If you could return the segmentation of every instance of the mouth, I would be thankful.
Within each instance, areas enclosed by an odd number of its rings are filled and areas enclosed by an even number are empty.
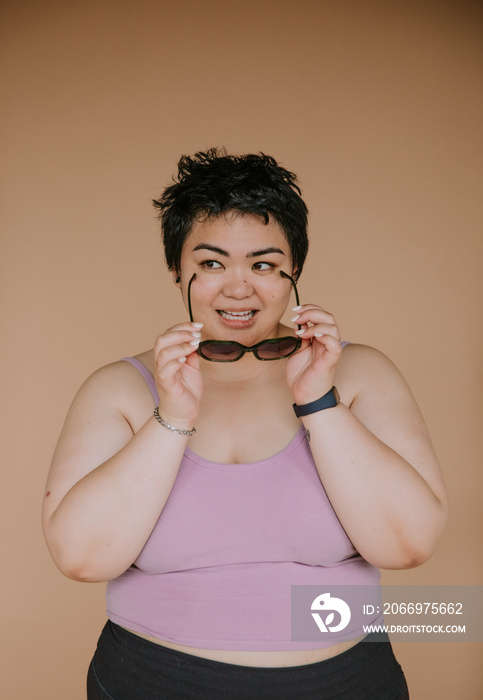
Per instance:
[[[224,322],[233,327],[243,328],[251,325],[253,319],[258,310],[231,311],[223,310],[217,310],[217,312]]]

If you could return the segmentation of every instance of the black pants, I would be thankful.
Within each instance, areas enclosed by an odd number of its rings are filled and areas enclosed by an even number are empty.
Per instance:
[[[345,652],[327,660],[306,665],[277,668],[263,668],[243,666],[209,660],[170,649],[143,639],[108,621],[101,635],[96,652],[89,668],[87,684],[88,700],[260,700],[264,699],[283,700],[293,699],[314,700],[409,700],[408,690],[402,670],[394,656],[390,642],[361,642]]]

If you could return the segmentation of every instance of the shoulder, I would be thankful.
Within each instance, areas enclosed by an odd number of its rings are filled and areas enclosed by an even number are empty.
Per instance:
[[[379,350],[370,346],[354,343],[350,343],[344,347],[339,363],[336,378],[341,396],[349,400],[343,402],[350,406],[356,398],[368,392],[378,392],[387,389],[399,387],[405,391],[409,391],[409,388],[401,373],[392,360]]]
[[[355,344],[345,346],[340,362],[336,379],[342,402],[377,436],[388,444],[392,444],[393,434],[398,431],[406,436],[412,435],[427,441],[429,437],[425,423],[411,389],[396,365],[382,352],[369,346]],[[398,444],[397,439],[394,444]]]
[[[79,393],[98,393],[108,398],[122,397],[126,391],[133,387],[139,382],[135,381],[140,374],[132,364],[123,360],[118,360],[100,367],[90,374],[85,380],[80,388]]]
[[[95,406],[99,409],[106,409],[110,408],[120,412],[131,422],[136,423],[144,418],[148,410],[152,412],[153,400],[149,388],[139,370],[129,362],[122,360],[118,360],[100,367],[96,370],[84,381],[76,395],[72,407],[91,411]],[[142,359],[150,357],[149,351],[136,357],[150,372],[149,364]]]

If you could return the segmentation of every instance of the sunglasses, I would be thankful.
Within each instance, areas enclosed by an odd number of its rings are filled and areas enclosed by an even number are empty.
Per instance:
[[[234,362],[239,360],[248,352],[252,352],[257,359],[263,361],[269,361],[287,358],[300,348],[302,340],[295,336],[286,336],[279,338],[275,338],[263,340],[252,346],[246,346],[236,341],[212,340],[202,341],[198,347],[197,352],[203,359],[213,362]],[[196,272],[191,278],[188,285],[188,304],[190,321],[193,322],[191,302],[191,285],[196,277]],[[286,272],[280,271],[282,277],[291,281],[296,297],[297,307],[300,303],[298,293],[295,282]]]

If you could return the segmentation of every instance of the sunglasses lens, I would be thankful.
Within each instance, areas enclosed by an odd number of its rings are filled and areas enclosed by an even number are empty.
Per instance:
[[[238,359],[242,354],[242,350],[237,344],[225,343],[224,344],[213,342],[214,343],[208,342],[199,347],[199,354],[206,359],[213,361],[224,362],[229,362]]]
[[[296,350],[299,344],[299,338],[284,337],[279,339],[275,342],[268,342],[260,345],[257,349],[257,353],[260,359],[267,360],[282,358],[288,356]]]

